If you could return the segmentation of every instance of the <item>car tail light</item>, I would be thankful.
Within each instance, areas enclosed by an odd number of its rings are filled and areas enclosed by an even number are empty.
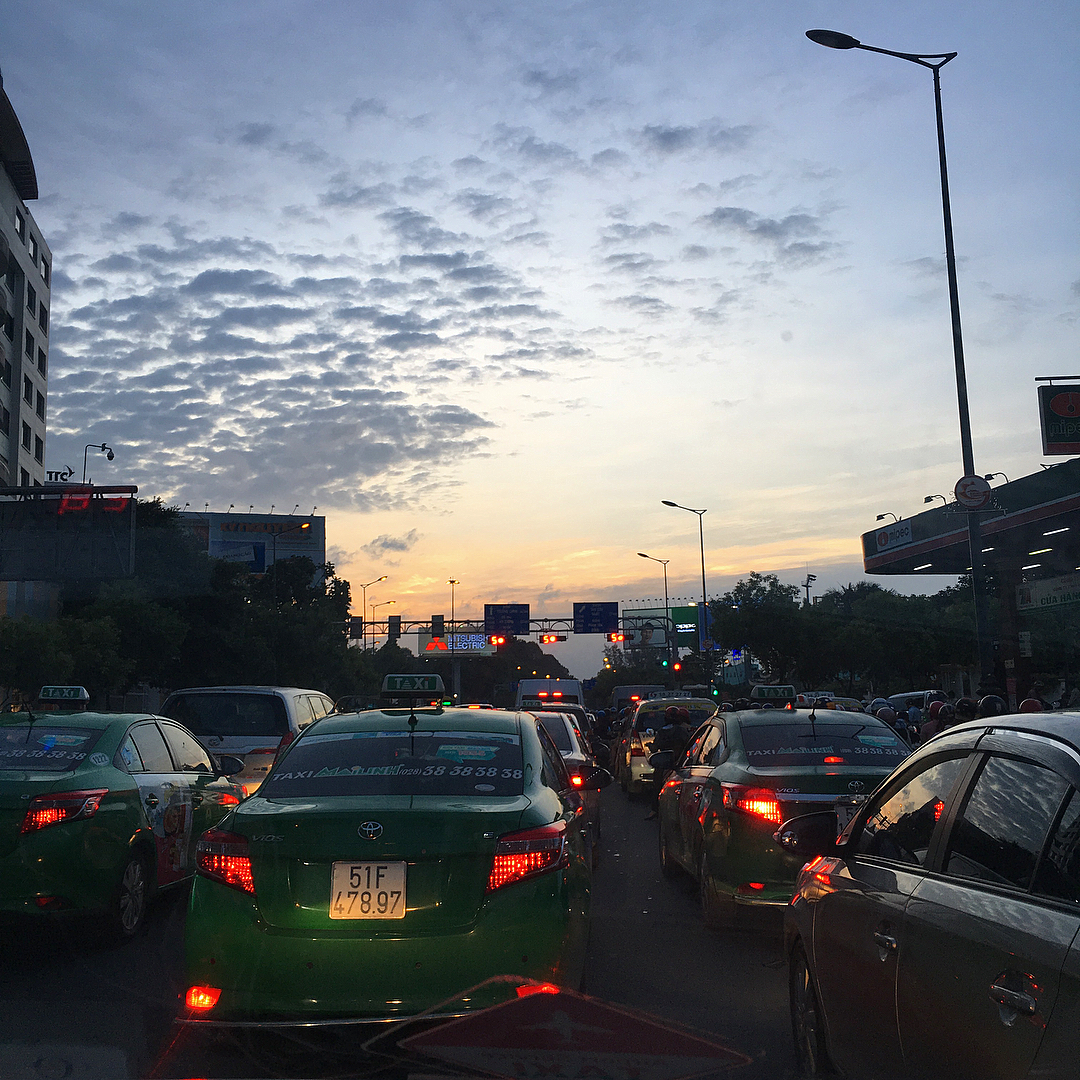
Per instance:
[[[569,865],[566,850],[565,823],[560,821],[547,826],[504,835],[498,842],[487,887],[489,893],[515,882],[533,877]]]
[[[296,739],[296,735],[291,729],[283,734],[276,749],[273,765],[276,765],[285,749]]]
[[[96,814],[102,799],[107,793],[107,789],[63,792],[46,795],[37,796],[30,800],[21,828],[21,833],[25,834],[70,821],[91,818]]]
[[[831,756],[825,756],[823,760],[824,764],[840,764],[844,763],[844,758],[841,756],[829,755]]]
[[[516,993],[518,998],[522,998],[538,994],[559,994],[561,991],[559,987],[551,983],[531,983],[517,986]]]
[[[783,824],[783,815],[774,790],[763,788],[752,788],[741,785],[723,783],[723,806],[728,809],[736,809],[753,815],[778,826]]]
[[[209,1011],[215,1007],[221,995],[221,989],[208,986],[190,986],[185,996],[185,1003],[188,1009],[195,1011]]]
[[[570,773],[570,780],[573,787],[578,788],[582,787],[584,783],[584,779],[583,776],[577,773]]]
[[[220,805],[227,806],[239,805],[240,800],[239,797],[233,794],[226,792],[221,795],[220,800]]]
[[[247,837],[217,829],[210,829],[203,833],[196,844],[196,863],[198,872],[209,878],[253,895],[255,891]]]
[[[646,757],[644,748],[639,740],[635,739],[632,743],[630,753],[631,757]]]

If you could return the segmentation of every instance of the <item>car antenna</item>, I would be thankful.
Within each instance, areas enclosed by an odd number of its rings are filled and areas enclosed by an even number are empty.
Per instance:
[[[812,731],[812,738],[816,740],[815,713],[817,702],[816,698],[812,703],[809,718]]]

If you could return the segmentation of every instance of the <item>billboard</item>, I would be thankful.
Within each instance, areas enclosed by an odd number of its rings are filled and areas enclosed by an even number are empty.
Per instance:
[[[0,581],[74,582],[128,577],[134,574],[136,486],[57,485],[0,488]]]
[[[452,633],[439,638],[433,638],[430,634],[417,633],[417,655],[428,657],[437,656],[441,657],[458,656],[494,656],[497,648],[490,643],[488,635],[479,633]]]
[[[1045,610],[1080,602],[1080,575],[1070,574],[1061,576],[1029,582],[1016,586],[1017,611]]]
[[[1067,384],[1060,383],[1039,385],[1037,389],[1044,455],[1067,456],[1080,454],[1080,384],[1075,383]]]
[[[325,563],[325,517],[294,517],[290,515],[272,515],[186,512],[180,515],[181,519],[205,545],[209,557],[245,564],[251,573],[264,573],[277,560],[306,555],[318,567]]]
[[[604,634],[619,631],[619,617],[618,602],[602,602],[580,603],[574,602],[573,607],[573,634]]]

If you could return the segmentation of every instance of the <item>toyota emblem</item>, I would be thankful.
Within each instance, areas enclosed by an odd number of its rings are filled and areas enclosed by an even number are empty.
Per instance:
[[[863,782],[855,780],[849,783],[848,787],[852,792],[857,793],[862,792],[864,788]]]
[[[383,830],[383,826],[379,823],[375,821],[367,821],[358,826],[358,832],[360,836],[370,840],[375,840],[380,836]]]

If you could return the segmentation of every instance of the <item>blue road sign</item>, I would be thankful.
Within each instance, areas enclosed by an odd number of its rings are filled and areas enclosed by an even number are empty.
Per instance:
[[[618,602],[600,602],[596,603],[573,603],[573,633],[578,634],[604,634],[616,632],[619,628],[619,619]]]
[[[530,631],[530,604],[485,604],[484,613],[485,633],[489,635],[497,634],[510,635],[527,635]]]

